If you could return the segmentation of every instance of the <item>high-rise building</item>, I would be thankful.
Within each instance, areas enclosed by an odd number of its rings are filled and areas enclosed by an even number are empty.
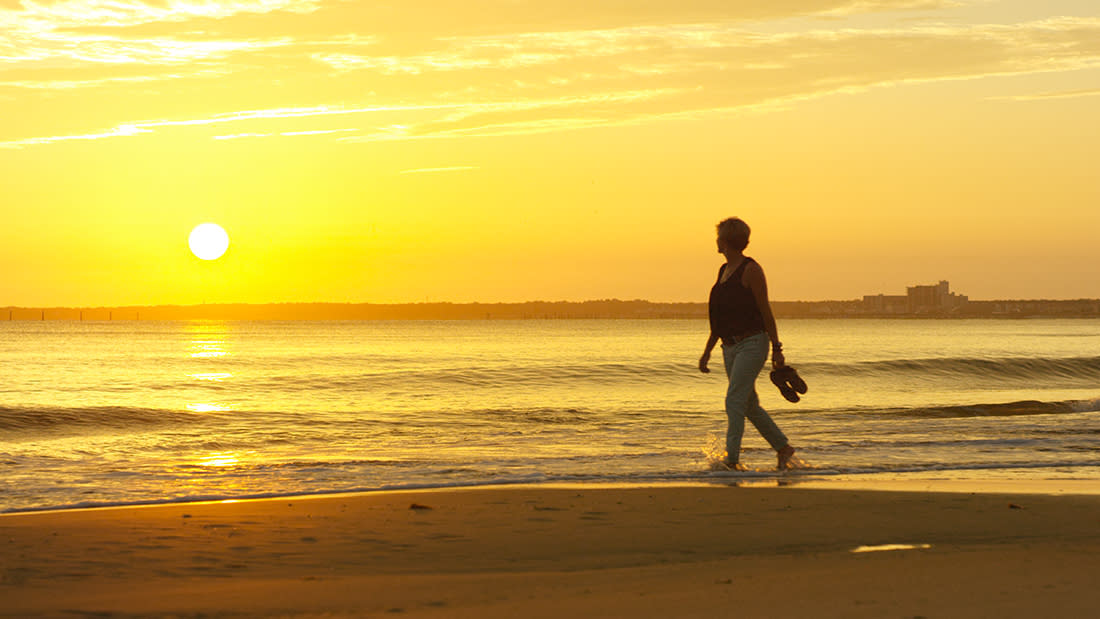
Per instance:
[[[968,297],[950,292],[948,281],[940,281],[939,284],[907,287],[907,295],[867,295],[863,297],[863,310],[869,313],[884,314],[935,313],[948,312],[963,307],[968,301]]]

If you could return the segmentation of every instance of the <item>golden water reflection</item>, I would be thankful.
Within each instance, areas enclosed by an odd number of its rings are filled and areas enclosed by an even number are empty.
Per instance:
[[[236,465],[240,463],[239,453],[235,452],[215,452],[202,457],[199,460],[198,465],[206,467],[226,467]]]
[[[228,335],[231,329],[228,323],[215,321],[186,323],[183,327],[183,333],[187,340],[187,354],[193,359],[213,359],[225,357],[231,354],[227,344]],[[233,373],[225,371],[212,371],[220,368],[209,368],[205,362],[201,362],[200,371],[193,371],[185,375],[190,379],[208,382],[223,382],[233,378]],[[219,402],[191,402],[184,406],[189,412],[202,413],[225,412],[233,410],[229,405]]]
[[[219,322],[200,322],[185,324],[184,329],[186,334],[190,337],[189,348],[191,358],[215,358],[227,356],[231,352],[227,349],[225,336],[229,333],[229,327],[227,323]]]
[[[197,413],[226,412],[233,410],[229,405],[216,403],[189,403],[184,407],[189,411]]]
[[[224,348],[224,341],[206,340],[196,340],[191,343],[191,352],[190,356],[193,358],[214,358],[226,356],[229,354]]]
[[[207,373],[198,373],[188,374],[188,376],[197,380],[201,380],[219,382],[233,377],[232,373],[226,372],[209,372]]]

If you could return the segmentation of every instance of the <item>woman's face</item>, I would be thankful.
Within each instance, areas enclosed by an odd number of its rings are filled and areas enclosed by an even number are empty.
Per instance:
[[[717,248],[718,253],[724,253],[725,251],[725,244],[722,238],[718,237],[716,240]]]

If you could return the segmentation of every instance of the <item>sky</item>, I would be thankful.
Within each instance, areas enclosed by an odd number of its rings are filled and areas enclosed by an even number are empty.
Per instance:
[[[722,258],[715,250],[715,223],[733,215],[754,229],[747,252],[763,265],[775,300],[850,299],[949,279],[953,290],[975,299],[1100,298],[1100,6],[1093,0],[676,0],[461,0],[232,0],[0,0],[0,306],[83,306],[330,301],[380,303],[619,299],[704,302]],[[219,260],[201,261],[187,248],[190,229],[203,222],[218,222],[230,235],[230,250]]]

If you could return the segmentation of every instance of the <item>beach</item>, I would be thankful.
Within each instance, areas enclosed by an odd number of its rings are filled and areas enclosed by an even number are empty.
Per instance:
[[[785,321],[790,358],[811,386],[801,403],[788,403],[762,378],[759,397],[799,450],[798,470],[777,472],[774,451],[751,429],[742,447],[743,472],[714,466],[723,453],[725,378],[696,369],[701,324],[680,320],[486,321],[461,322],[165,323],[14,322],[1,327],[6,382],[0,406],[0,617],[648,617],[1092,617],[1100,606],[1100,417],[1098,321]]]
[[[0,515],[0,614],[9,617],[96,616],[258,616],[303,617],[419,616],[432,617],[714,617],[968,617],[1093,616],[1100,600],[1100,496],[750,487],[727,486],[540,486],[387,492]]]
[[[474,619],[701,618],[1100,618],[1100,190],[1094,162],[1100,157],[1100,0],[826,0],[789,2],[202,0],[0,0],[0,435],[0,619],[469,617]]]

